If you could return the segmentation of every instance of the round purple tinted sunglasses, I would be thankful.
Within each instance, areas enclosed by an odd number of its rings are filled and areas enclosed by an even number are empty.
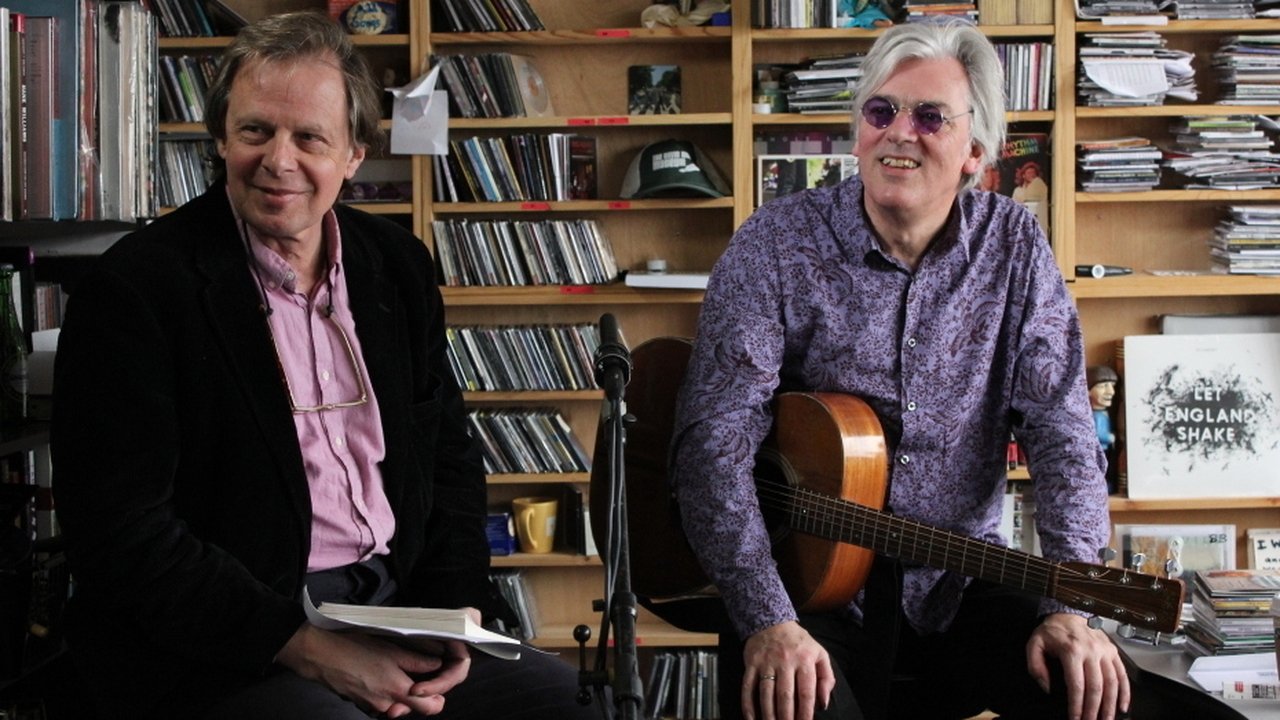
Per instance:
[[[937,133],[945,124],[950,124],[955,118],[974,112],[972,110],[949,117],[945,116],[942,111],[936,104],[929,102],[920,102],[910,108],[901,108],[887,98],[876,96],[866,100],[861,109],[861,114],[866,121],[877,129],[884,129],[890,126],[900,110],[909,110],[909,119],[912,126],[919,133],[929,135]]]

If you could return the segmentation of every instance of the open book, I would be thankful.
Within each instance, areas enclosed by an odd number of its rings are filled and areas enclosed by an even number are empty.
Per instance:
[[[487,630],[477,624],[465,610],[406,607],[363,606],[334,603],[321,603],[317,608],[304,587],[303,602],[308,619],[314,626],[331,631],[355,631],[405,640],[411,646],[416,639],[435,640],[456,640],[501,659],[515,660],[519,658],[522,646],[517,639]]]

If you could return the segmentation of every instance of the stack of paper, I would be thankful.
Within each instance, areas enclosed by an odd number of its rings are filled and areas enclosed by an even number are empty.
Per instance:
[[[1212,66],[1219,75],[1222,89],[1218,104],[1261,105],[1280,104],[1280,35],[1268,35],[1250,36],[1236,35],[1223,38],[1220,49],[1212,55]]]
[[[1078,75],[1078,91],[1083,104],[1096,107],[1140,106],[1161,105],[1167,96],[1193,102],[1198,98],[1192,65],[1193,53],[1166,48],[1166,41],[1159,33],[1149,31],[1128,33],[1088,33],[1080,50],[1080,71]]]
[[[1250,116],[1192,116],[1176,120],[1170,129],[1176,136],[1175,143],[1168,150],[1164,164],[1185,178],[1184,187],[1191,189],[1219,189],[1240,190],[1280,186],[1280,154],[1271,151],[1274,143],[1259,126],[1257,118]]]
[[[1227,217],[1218,223],[1209,242],[1212,258],[1216,266],[1223,271],[1232,274],[1271,274],[1280,273],[1280,205],[1238,205],[1227,208]]]
[[[1274,628],[1270,612],[1271,601],[1280,591],[1280,570],[1217,570],[1197,573],[1192,583],[1193,622],[1186,625],[1189,651],[1197,655],[1226,655],[1264,652],[1275,648]]]
[[[1255,17],[1255,10],[1252,0],[1175,0],[1176,13],[1177,19],[1248,19]]]
[[[322,629],[340,632],[359,632],[393,638],[412,646],[447,640],[460,641],[474,648],[503,659],[518,659],[522,646],[517,639],[487,630],[474,621],[467,610],[401,607],[362,606],[323,602],[319,607],[315,606],[304,587],[303,603],[309,622]]]
[[[1161,10],[1172,4],[1170,0],[1076,0],[1076,15],[1083,19],[1122,16],[1159,16]]]
[[[1118,138],[1077,142],[1077,152],[1081,181],[1081,188],[1087,192],[1114,192],[1150,190],[1159,184],[1161,176],[1160,163],[1164,153],[1147,138],[1137,137]]]
[[[853,94],[862,75],[861,65],[866,53],[853,53],[844,55],[813,59],[800,68],[785,73],[783,80],[788,109],[793,112],[806,113],[847,113],[852,110]]]

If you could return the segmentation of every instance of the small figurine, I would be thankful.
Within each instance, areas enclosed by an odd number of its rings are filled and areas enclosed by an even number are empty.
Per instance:
[[[1111,426],[1110,410],[1115,394],[1115,387],[1119,379],[1117,374],[1110,366],[1090,366],[1087,371],[1088,392],[1093,413],[1096,432],[1104,450],[1109,451],[1115,446],[1116,438]]]

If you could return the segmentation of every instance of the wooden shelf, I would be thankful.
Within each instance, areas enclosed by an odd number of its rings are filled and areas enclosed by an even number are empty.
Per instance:
[[[759,113],[751,115],[751,123],[756,126],[783,125],[838,125],[847,126],[850,121],[849,113],[833,113],[813,114],[791,113]],[[1023,122],[1052,122],[1055,116],[1053,111],[1018,111],[1006,113],[1006,121],[1010,123]]]
[[[536,567],[588,567],[601,566],[602,562],[599,556],[584,556],[558,552],[540,554],[520,553],[504,556],[491,556],[490,561],[491,566],[497,568]]]
[[[1274,33],[1276,29],[1276,21],[1272,19],[1199,20],[1171,20],[1165,25],[1104,25],[1099,21],[1076,21],[1075,26],[1076,33],[1119,33],[1145,31],[1154,31],[1164,34],[1197,33],[1228,34],[1239,32],[1261,32]]]
[[[1196,202],[1280,201],[1280,189],[1265,189],[1241,191],[1219,190],[1198,190],[1173,189],[1130,192],[1100,193],[1076,192],[1075,203],[1154,203],[1167,202],[1171,203]]]
[[[679,630],[666,625],[638,623],[636,630],[637,647],[715,647],[718,643],[718,637],[714,634],[691,633]],[[578,644],[573,638],[574,625],[557,624],[539,627],[539,634],[530,644],[542,648],[577,648]],[[596,648],[596,634],[599,629],[598,616],[589,616],[584,612],[584,623],[591,627],[593,634],[592,640],[587,643],[589,648]]]
[[[479,306],[508,307],[514,305],[595,305],[676,304],[700,304],[705,293],[701,290],[657,289],[636,289],[621,283],[613,283],[608,285],[567,286],[493,287],[442,287],[441,291],[447,306]]]
[[[1143,274],[1095,279],[1091,278],[1080,278],[1068,283],[1069,291],[1077,299],[1107,298],[1194,297],[1269,296],[1280,294],[1280,277],[1229,275],[1206,273],[1195,275],[1159,275]]]
[[[571,30],[551,30],[512,32],[458,33],[449,32],[429,33],[429,43],[435,47],[446,47],[460,45],[583,45],[637,43],[686,43],[691,42],[728,43],[731,37],[731,27],[692,27],[656,28],[610,28]]]
[[[509,392],[469,391],[463,393],[464,401],[468,403],[526,402],[536,402],[545,403],[550,402],[583,401],[597,402],[603,400],[604,395],[602,390],[557,390],[553,391],[513,391]]]
[[[1076,107],[1076,119],[1112,118],[1161,117],[1205,116],[1250,115],[1273,115],[1280,111],[1277,106],[1253,106],[1210,104],[1167,104],[1169,105],[1116,108],[1086,107]]]
[[[555,483],[586,483],[590,481],[590,474],[585,472],[576,472],[572,473],[530,473],[490,474],[486,477],[489,485],[517,485]]]
[[[158,37],[158,49],[163,52],[169,53],[189,50],[206,53],[210,50],[224,48],[230,45],[232,38],[228,36],[218,36],[214,37]],[[359,47],[377,47],[408,48],[410,44],[409,34],[384,34],[380,35],[352,35],[352,43]]]
[[[712,210],[732,208],[735,204],[732,197],[719,198],[696,198],[629,200],[625,199],[607,200],[541,201],[446,203],[435,203],[433,211],[437,214],[535,213],[627,212],[632,211]]]
[[[1177,510],[1182,512],[1195,511],[1280,508],[1280,497],[1226,498],[1172,499],[1152,499],[1146,500],[1117,497],[1111,497],[1109,503],[1112,512],[1153,511]]]
[[[508,131],[522,128],[571,128],[594,127],[599,128],[620,127],[672,127],[710,125],[731,125],[733,116],[729,113],[682,113],[662,115],[635,115],[526,117],[504,118],[450,118],[450,130],[497,129]]]
[[[750,41],[759,43],[858,39],[873,40],[884,32],[880,29],[842,28],[774,29],[752,28],[750,32]],[[989,37],[1050,37],[1054,35],[1055,29],[1052,24],[1037,24],[1033,25],[983,25],[978,27]]]

